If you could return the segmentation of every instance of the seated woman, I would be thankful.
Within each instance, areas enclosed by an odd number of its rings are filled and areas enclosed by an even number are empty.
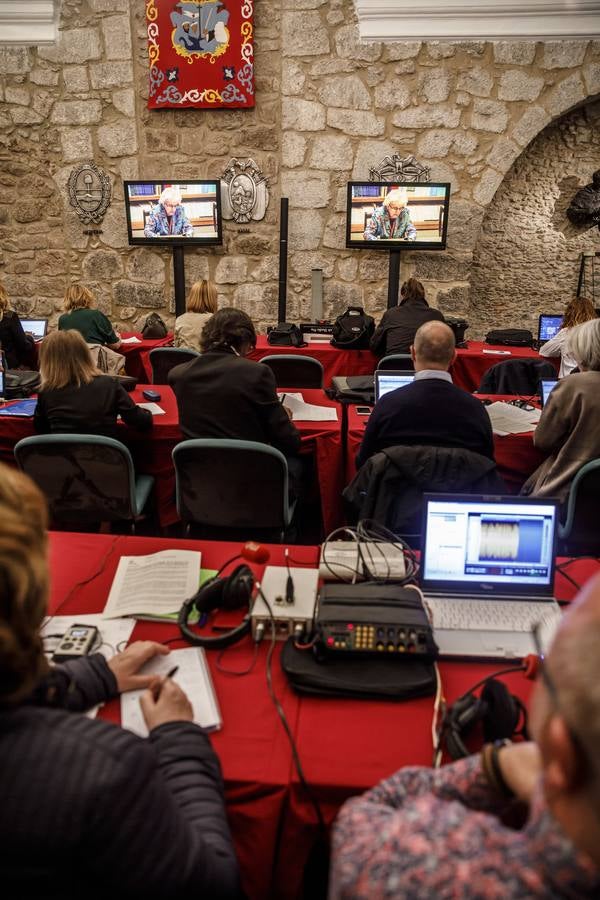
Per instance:
[[[561,380],[552,391],[544,407],[534,435],[534,443],[537,448],[548,454],[547,458],[530,477],[522,489],[522,493],[540,496],[556,497],[563,501],[567,498],[571,483],[577,472],[584,464],[600,456],[600,319],[596,319],[570,329],[567,349],[581,371]]]
[[[82,285],[77,283],[69,286],[65,292],[64,303],[65,313],[58,318],[58,330],[78,330],[88,344],[98,344],[107,346],[113,350],[118,350],[121,344],[120,336],[114,329],[108,318],[100,310],[92,308],[95,298],[91,291]]]
[[[88,346],[77,330],[53,332],[43,340],[40,351],[40,364],[41,386],[34,415],[34,426],[36,431],[44,433],[86,433],[117,437],[117,418],[118,414],[129,425],[144,431],[152,428],[153,420],[150,411],[137,406],[116,378],[101,374],[94,366]]]
[[[412,221],[410,211],[408,207],[408,196],[406,191],[398,188],[389,191],[385,197],[381,206],[375,208],[367,225],[364,232],[365,240],[373,241],[383,239],[393,239],[409,241],[415,241],[417,237],[417,231]]]
[[[98,653],[54,667],[46,659],[40,628],[47,614],[48,585],[46,515],[45,500],[31,480],[17,470],[0,465],[0,797],[1,884],[5,896],[73,900],[83,893],[88,897],[235,898],[240,896],[237,865],[227,824],[219,762],[203,729],[193,723],[193,709],[184,691],[171,679],[137,673],[150,659],[170,653],[166,646],[151,641],[137,642],[107,661]],[[79,714],[128,690],[144,690],[139,704],[150,735],[145,740],[109,722]]]
[[[546,357],[561,357],[561,362],[559,374],[560,379],[569,374],[577,367],[577,363],[569,349],[569,336],[572,328],[587,321],[591,321],[597,318],[593,302],[589,299],[584,297],[576,297],[567,302],[561,328],[553,338],[543,344],[539,350],[540,355]]]
[[[201,352],[201,332],[208,320],[217,310],[217,291],[213,281],[201,280],[193,284],[186,302],[186,312],[175,319],[174,346],[182,348],[192,349]]]
[[[191,237],[194,233],[193,225],[189,221],[182,200],[181,193],[177,187],[167,187],[162,192],[158,202],[148,217],[144,229],[145,238],[178,236]]]
[[[36,368],[34,344],[33,338],[25,334],[18,314],[9,308],[9,298],[4,286],[0,284],[0,346],[4,352],[8,368],[13,369],[21,367]]]
[[[370,348],[374,354],[381,357],[393,353],[409,353],[418,328],[426,322],[434,320],[444,321],[444,316],[439,310],[430,307],[425,297],[425,291],[422,283],[413,277],[402,284],[400,293],[401,298],[398,306],[385,312],[370,341]]]

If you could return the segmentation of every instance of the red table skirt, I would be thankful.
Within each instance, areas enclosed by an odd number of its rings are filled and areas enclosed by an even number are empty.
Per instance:
[[[126,338],[136,336],[140,341],[132,344],[122,343],[118,351],[125,356],[125,366],[126,374],[136,378],[138,382],[147,384],[151,382],[151,368],[149,360],[149,354],[151,350],[159,347],[171,345],[173,340],[172,332],[160,339],[143,339],[140,332],[123,332],[121,337]]]

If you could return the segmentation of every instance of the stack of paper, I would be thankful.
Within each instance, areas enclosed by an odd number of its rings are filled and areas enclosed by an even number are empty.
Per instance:
[[[179,550],[166,550],[145,556],[121,557],[103,614],[105,619],[127,616],[146,619],[172,618],[177,614],[183,602],[197,592],[199,586],[201,555],[199,551]]]
[[[280,399],[284,406],[290,409],[292,413],[292,419],[295,421],[337,421],[337,412],[335,408],[326,406],[321,406],[314,404],[309,404],[304,401],[302,394],[298,393],[285,393],[279,394]]]
[[[542,410],[535,408],[529,411],[501,401],[497,401],[485,407],[490,418],[494,434],[501,436],[524,433],[534,431]]]
[[[127,338],[121,338],[121,343],[124,344],[132,344],[141,343],[141,340],[136,336],[134,335]]]

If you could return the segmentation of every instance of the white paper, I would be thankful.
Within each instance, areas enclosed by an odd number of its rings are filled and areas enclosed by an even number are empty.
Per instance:
[[[134,335],[127,338],[121,338],[121,343],[124,344],[132,344],[141,343],[141,341],[138,337]]]
[[[337,411],[336,408],[305,403],[301,393],[283,393],[279,395],[283,404],[292,411],[292,419],[295,421],[338,421]]]
[[[497,435],[502,436],[524,433],[534,431],[542,411],[536,408],[528,411],[501,401],[497,401],[485,407],[491,420],[493,432]]]
[[[220,728],[222,724],[211,678],[203,648],[186,648],[171,651],[170,655],[153,658],[139,671],[143,674],[151,674],[165,675],[177,664],[178,670],[172,678],[186,693],[192,705],[194,714],[194,723],[211,730]],[[121,720],[122,726],[143,737],[148,736],[148,730],[143,717],[139,701],[142,691],[133,691],[121,695]]]
[[[138,407],[149,410],[153,416],[158,415],[165,415],[165,410],[160,407],[157,403],[151,402],[142,402],[136,404]]]
[[[181,550],[164,550],[150,555],[121,557],[103,614],[104,619],[123,616],[145,617],[143,615],[156,616],[172,614],[178,611],[184,600],[195,594],[199,585],[201,562],[201,553],[197,551]]]
[[[511,355],[511,351],[505,350],[498,350],[484,349],[481,351],[485,354],[492,355]]]

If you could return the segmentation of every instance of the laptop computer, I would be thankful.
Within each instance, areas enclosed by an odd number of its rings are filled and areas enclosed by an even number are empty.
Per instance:
[[[553,379],[551,380],[541,380],[539,383],[539,394],[541,401],[542,409],[545,405],[551,392],[558,383],[558,379]]]
[[[414,381],[415,371],[387,370],[375,370],[375,400],[376,402],[387,393],[406,386]]]
[[[540,636],[545,650],[551,642],[561,617],[560,609],[553,596],[556,542],[559,511],[558,501],[546,499],[425,494],[420,578],[425,603],[431,617],[435,638],[442,656],[452,658],[497,659],[519,659],[535,651],[531,630],[536,623],[540,625]]]
[[[34,341],[41,341],[46,336],[48,328],[48,319],[43,319],[21,318],[20,320],[25,333],[31,335],[34,339]]]
[[[544,343],[554,337],[561,328],[563,319],[563,315],[545,314],[540,314],[538,322],[538,340],[540,343]]]

